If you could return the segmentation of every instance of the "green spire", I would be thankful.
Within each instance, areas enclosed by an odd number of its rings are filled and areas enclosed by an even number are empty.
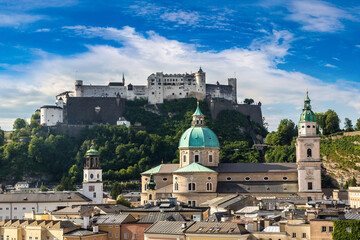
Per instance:
[[[307,94],[305,100],[304,99],[304,104],[303,111],[300,118],[300,122],[316,122],[316,117],[312,110],[311,109],[311,105],[310,103],[311,101],[308,95],[308,91],[305,93]]]
[[[86,156],[97,156],[99,155],[97,150],[96,150],[94,145],[94,141],[92,139],[92,144],[90,148],[86,153]]]
[[[151,172],[150,179],[148,186],[148,190],[155,190],[156,184],[154,180],[153,174]]]
[[[200,109],[199,106],[199,101],[197,101],[197,106],[196,110],[193,115],[194,116],[203,116],[203,114]]]

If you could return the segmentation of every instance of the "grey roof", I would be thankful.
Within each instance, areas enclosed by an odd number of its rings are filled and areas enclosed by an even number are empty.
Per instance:
[[[108,214],[104,215],[100,215],[93,218],[92,219],[93,222],[97,224],[120,224],[124,222],[124,221],[129,222],[135,222],[136,220],[132,215],[128,214]]]
[[[128,212],[161,212],[159,211],[168,212],[203,212],[207,210],[209,208],[207,207],[191,207],[178,205],[176,206],[171,206],[170,204],[170,207],[152,206],[147,206],[134,208],[130,208],[125,211]]]
[[[21,220],[15,219],[17,220],[4,220],[0,222],[0,226],[14,227],[25,226],[23,227],[30,226],[40,226],[46,228],[64,229],[67,228],[76,228],[77,226],[73,223],[71,221],[65,220],[67,221],[51,220]]]
[[[218,182],[217,188],[217,192],[220,193],[250,193],[248,194],[255,193],[296,193],[298,189],[298,187],[297,182],[261,182],[255,182],[257,181],[249,182],[233,182],[227,181],[229,182]]]
[[[344,216],[346,220],[360,220],[360,214],[351,212],[348,212],[347,214],[346,212]]]
[[[141,196],[141,192],[131,192],[121,195],[125,198],[134,197],[140,197]]]
[[[215,222],[196,222],[196,223],[192,225],[185,231],[186,233],[201,234],[244,234],[248,233],[244,226],[236,223],[228,222],[223,223]]]
[[[123,205],[119,204],[98,204],[96,205],[92,205],[102,210],[103,212],[108,213],[120,213],[122,211],[131,209]]]
[[[45,105],[40,108],[52,108],[61,109],[63,108],[53,105]]]
[[[205,222],[221,222],[221,219],[223,216],[229,214],[226,212],[216,212],[212,214],[206,219],[205,218]]]
[[[174,212],[175,213],[169,212],[152,212],[154,213],[150,213],[143,217],[137,222],[140,223],[153,223],[159,221],[186,221],[186,219],[182,214]]]
[[[238,195],[240,196],[237,196],[233,198],[223,202],[220,205],[219,203],[219,207],[226,208],[231,208],[231,206],[235,205],[247,198],[250,196],[242,195]]]
[[[193,224],[195,223],[193,222],[179,221],[158,221],[149,227],[145,232],[146,233],[160,234],[179,235],[183,234],[186,228],[187,228]]]
[[[18,193],[4,194],[0,194],[0,203],[17,203],[40,202],[82,202],[87,203],[91,202],[91,200],[80,193],[78,192],[48,192],[42,193],[44,192],[40,193]]]
[[[74,206],[69,206],[52,212],[53,215],[73,214],[81,214],[83,212],[92,208],[92,206],[86,205],[78,205],[76,206],[72,205]]]
[[[179,168],[179,164],[161,164],[159,169],[158,171],[153,173],[154,174],[166,174],[171,173],[178,169]],[[150,175],[151,171],[148,170],[141,174],[148,175],[146,174]]]
[[[73,231],[72,231],[65,234],[63,235],[66,236],[88,236],[101,234],[105,234],[107,232],[104,232],[100,231],[95,233],[92,231],[91,231],[84,229],[78,229]]]
[[[297,172],[297,167],[296,163],[220,163],[216,171],[220,173],[248,173],[267,172]]]

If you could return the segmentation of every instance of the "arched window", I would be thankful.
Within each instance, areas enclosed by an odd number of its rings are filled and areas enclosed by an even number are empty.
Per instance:
[[[178,191],[178,186],[179,188],[178,182],[175,182],[174,187],[174,191]]]
[[[146,191],[148,188],[148,184],[146,182],[144,187]]]
[[[183,162],[186,162],[186,155],[183,155]]]
[[[209,155],[209,163],[212,163],[213,161],[213,155]]]
[[[148,199],[151,200],[152,200],[152,194],[149,194],[149,195]]]
[[[307,149],[307,157],[312,157],[312,151],[309,147],[309,149]]]
[[[212,183],[207,183],[206,186],[207,191],[212,191]]]
[[[194,158],[196,159],[194,159],[197,164],[199,161],[199,155],[195,155]]]
[[[188,186],[188,190],[191,191],[195,191],[196,190],[195,185],[195,183],[189,183]]]

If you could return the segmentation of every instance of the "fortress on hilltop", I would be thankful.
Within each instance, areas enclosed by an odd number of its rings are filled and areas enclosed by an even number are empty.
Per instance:
[[[223,85],[218,82],[211,84],[206,84],[206,74],[201,68],[195,73],[169,74],[159,72],[151,74],[147,79],[147,85],[139,85],[125,84],[125,76],[122,77],[122,81],[116,82],[111,82],[107,85],[85,85],[82,80],[75,80],[75,91],[68,91],[61,93],[56,96],[56,105],[45,105],[40,108],[41,116],[40,121],[43,126],[63,128],[69,126],[75,126],[92,125],[102,123],[116,124],[123,115],[126,107],[126,100],[145,99],[151,104],[162,104],[165,100],[169,100],[187,98],[195,98],[199,100],[205,100],[209,101],[212,118],[216,118],[217,114],[224,110],[235,110],[240,112],[247,116],[252,120],[262,125],[261,104],[237,104],[237,78],[228,78],[228,85]]]

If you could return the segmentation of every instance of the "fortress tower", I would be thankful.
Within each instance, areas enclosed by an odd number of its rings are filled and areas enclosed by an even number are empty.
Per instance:
[[[90,199],[91,199],[93,204],[102,204],[103,202],[103,191],[102,174],[102,170],[100,166],[99,156],[98,151],[95,149],[93,141],[91,146],[90,148],[86,153],[86,162],[85,164],[83,174],[84,172],[83,183],[83,195],[84,195]]]
[[[321,167],[322,163],[320,157],[320,138],[316,132],[316,117],[311,108],[310,100],[307,92],[307,95],[304,101],[304,106],[303,111],[301,115],[298,127],[298,136],[296,143],[296,159],[298,171],[298,192],[299,196],[306,197],[310,200],[315,200],[322,199],[321,178]]]

